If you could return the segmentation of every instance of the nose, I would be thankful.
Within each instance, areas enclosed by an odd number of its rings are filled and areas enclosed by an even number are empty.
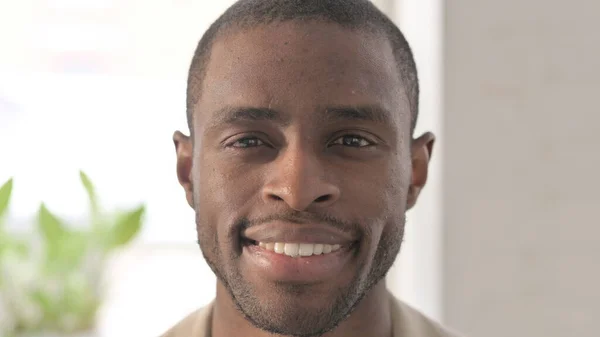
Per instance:
[[[336,202],[340,196],[340,189],[335,183],[328,181],[324,166],[321,160],[314,154],[304,149],[288,147],[279,159],[272,162],[273,168],[269,171],[266,182],[262,191],[262,196],[265,202],[284,202],[291,208],[297,211],[304,211],[311,207],[326,207]]]

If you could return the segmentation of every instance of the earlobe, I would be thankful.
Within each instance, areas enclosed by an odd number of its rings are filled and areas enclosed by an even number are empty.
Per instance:
[[[173,136],[173,140],[175,145],[177,158],[177,164],[176,171],[179,183],[184,189],[187,201],[190,206],[193,207],[193,187],[191,175],[193,162],[193,148],[190,137],[189,137],[178,131],[176,131]]]
[[[412,154],[412,177],[407,200],[407,209],[411,209],[416,204],[419,194],[427,182],[429,165],[435,140],[435,136],[431,133],[425,133],[420,137],[413,140],[411,152]]]

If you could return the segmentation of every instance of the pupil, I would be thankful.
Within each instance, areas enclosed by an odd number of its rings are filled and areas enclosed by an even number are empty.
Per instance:
[[[246,147],[248,147],[255,146],[257,142],[256,143],[256,139],[245,139],[243,142],[243,146]]]
[[[361,145],[358,143],[360,143],[358,139],[355,137],[346,137],[344,140],[345,145]]]

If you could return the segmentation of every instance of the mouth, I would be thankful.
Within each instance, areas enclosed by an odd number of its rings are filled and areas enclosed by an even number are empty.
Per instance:
[[[317,228],[301,224],[299,227],[267,227],[246,233],[242,238],[242,261],[252,275],[278,283],[284,282],[309,284],[322,282],[339,278],[348,268],[358,248],[359,241],[350,237],[326,230],[321,226]]]
[[[305,258],[315,256],[315,257],[334,253],[342,249],[342,244],[305,243],[267,242],[262,242],[246,239],[244,242],[246,246],[258,246],[258,249],[262,249],[276,254],[283,255],[293,258]]]

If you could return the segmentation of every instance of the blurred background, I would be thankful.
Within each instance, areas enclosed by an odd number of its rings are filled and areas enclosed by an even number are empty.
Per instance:
[[[597,336],[593,323],[600,315],[600,223],[598,219],[600,158],[596,152],[600,118],[597,99],[600,86],[600,2],[584,0],[563,1],[545,0],[382,0],[374,2],[400,26],[414,49],[422,85],[421,115],[417,131],[433,130],[438,136],[430,181],[417,208],[409,212],[406,244],[388,279],[392,291],[430,316],[472,336],[528,336],[532,337]],[[11,231],[25,232],[34,225],[40,202],[74,226],[88,226],[89,206],[78,175],[82,168],[93,182],[106,208],[125,208],[146,204],[143,228],[133,242],[112,255],[106,270],[107,293],[96,322],[99,337],[157,336],[188,313],[213,299],[215,279],[196,246],[194,220],[175,175],[175,156],[171,136],[174,130],[188,131],[185,118],[185,85],[189,62],[201,34],[233,1],[167,0],[0,0],[0,185],[14,176],[12,199],[4,223]]]

